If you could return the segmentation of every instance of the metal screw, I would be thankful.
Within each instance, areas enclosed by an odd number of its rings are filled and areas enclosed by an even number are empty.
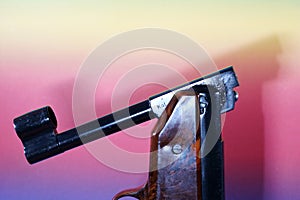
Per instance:
[[[182,151],[182,146],[178,144],[175,144],[172,149],[173,153],[176,154],[180,154]]]
[[[205,96],[203,95],[201,95],[199,99],[200,103],[200,107],[202,108],[206,108],[208,105],[208,103]]]
[[[200,95],[199,99],[200,105],[199,103],[200,107],[200,114],[203,114],[205,110],[206,107],[207,109],[208,103],[208,102],[205,95],[201,94],[203,95]]]

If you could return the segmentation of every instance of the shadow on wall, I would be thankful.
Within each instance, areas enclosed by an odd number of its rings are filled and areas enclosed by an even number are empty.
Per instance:
[[[277,57],[281,52],[279,40],[276,36],[271,36],[255,42],[238,50],[227,54],[215,60],[218,66],[234,65],[240,84],[238,90],[240,98],[236,105],[235,111],[226,115],[226,122],[223,131],[223,136],[225,143],[225,175],[226,199],[234,200],[245,199],[243,200],[263,199],[264,193],[264,144],[265,140],[264,129],[264,118],[262,100],[263,85],[267,82],[276,78],[280,67],[277,61]]]
[[[264,128],[264,116],[262,110],[262,99],[263,85],[267,82],[276,79],[280,67],[277,61],[277,57],[281,52],[280,44],[277,36],[271,36],[255,42],[215,59],[216,64],[221,68],[229,65],[233,65],[241,86],[237,89],[240,95],[240,98],[236,105],[236,109],[226,115],[226,120],[223,132],[223,136],[225,143],[225,183],[226,199],[233,200],[251,200],[255,199],[258,200],[263,199],[264,193],[264,145],[265,141]],[[61,113],[56,114],[62,119],[70,117],[70,120],[61,125],[60,129],[70,128],[74,125],[71,119],[71,95],[70,92],[65,99],[68,99],[66,105],[56,101],[57,110],[63,109],[65,116]],[[135,187],[140,182],[144,183],[145,176],[134,177],[129,174],[127,175],[119,173],[117,174],[127,178],[129,182],[124,182],[124,184],[131,184]],[[71,91],[72,84],[66,84],[65,88],[56,91],[57,95],[66,95],[65,91]],[[94,162],[89,162],[88,158],[82,157],[94,169],[100,167]],[[107,113],[111,111],[105,109],[110,107],[101,102],[101,108]],[[65,154],[63,160],[67,159],[65,156],[69,156],[69,159],[78,159],[70,154]],[[110,189],[107,195],[115,192]],[[102,188],[108,187],[104,182]],[[117,175],[112,173],[112,177]],[[99,180],[103,175],[101,173]],[[119,188],[113,188],[119,191]],[[111,103],[107,99],[107,103]],[[119,139],[121,135],[118,135]]]

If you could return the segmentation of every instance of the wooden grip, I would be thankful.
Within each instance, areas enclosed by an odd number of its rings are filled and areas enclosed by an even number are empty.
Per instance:
[[[148,181],[144,186],[134,189],[124,191],[117,194],[113,199],[116,200],[126,196],[130,196],[142,200],[201,200],[201,180],[200,147],[200,122],[199,99],[197,95],[193,92],[187,91],[183,91],[176,94],[169,103],[163,114],[159,119],[155,127],[152,132],[151,143],[151,151],[149,173]]]

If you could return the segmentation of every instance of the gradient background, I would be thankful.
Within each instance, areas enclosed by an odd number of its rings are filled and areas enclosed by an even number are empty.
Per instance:
[[[0,1],[0,8],[0,181],[0,199],[110,199],[118,191],[143,184],[147,174],[133,174],[116,171],[100,163],[82,147],[47,161],[31,166],[25,161],[21,143],[13,130],[12,119],[22,114],[45,105],[51,105],[55,110],[59,123],[58,131],[73,127],[72,108],[72,90],[75,78],[82,62],[97,45],[118,33],[144,27],[159,27],[173,30],[186,35],[203,46],[214,60],[219,68],[234,64],[241,85],[238,90],[241,95],[235,110],[227,115],[223,133],[225,144],[225,172],[226,196],[228,200],[253,199],[279,200],[286,199],[300,199],[300,157],[300,150],[299,146],[300,134],[297,121],[300,113],[299,77],[300,51],[300,1],[259,1],[245,2],[233,0],[224,2],[214,1],[207,3],[192,1],[185,3],[181,1],[152,1],[148,3],[140,1],[102,1],[32,1]],[[117,143],[134,151],[145,151],[148,144],[147,140],[134,139],[120,133],[111,137]],[[100,116],[109,112],[110,98],[104,98],[96,104],[102,106],[102,111],[97,105],[97,112]],[[189,68],[182,66],[190,79],[194,78]],[[142,100],[145,96],[135,95],[131,103]],[[157,92],[162,88],[149,86],[148,91]]]

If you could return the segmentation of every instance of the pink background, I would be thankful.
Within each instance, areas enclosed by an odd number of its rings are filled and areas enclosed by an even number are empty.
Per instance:
[[[73,3],[56,1],[47,3],[4,1],[0,3],[0,128],[0,199],[111,199],[113,195],[121,190],[140,185],[145,182],[146,174],[136,174],[121,172],[106,166],[93,157],[83,146],[64,154],[32,166],[27,163],[24,157],[22,146],[13,129],[12,120],[21,114],[46,105],[51,105],[55,111],[59,123],[58,128],[59,132],[73,127],[72,104],[72,91],[77,72],[91,51],[104,41],[116,34],[142,27],[157,27],[170,29],[189,36],[205,48],[220,69],[233,64],[241,85],[238,89],[240,97],[235,110],[227,114],[223,132],[225,144],[225,179],[227,199],[271,199],[299,199],[300,179],[299,167],[300,163],[300,149],[298,144],[300,139],[298,121],[300,112],[299,77],[300,32],[299,27],[299,3],[294,1],[276,2],[269,1],[245,3],[232,1],[226,3],[172,2],[154,2],[150,4],[135,2],[130,5],[119,2],[110,3],[80,2]],[[135,152],[147,152],[149,140],[132,137],[123,132],[111,136],[113,142],[123,148]],[[111,87],[103,92],[100,84],[96,97],[96,109],[99,117],[111,111]],[[130,99],[130,105],[164,89],[156,85],[150,85],[136,91]],[[197,77],[192,68],[174,57],[168,62],[172,69],[178,69],[189,80]],[[125,63],[115,63],[115,73],[120,72]],[[176,86],[178,79],[174,76],[168,80]],[[150,132],[153,122],[146,125],[146,134]],[[120,100],[127,98],[126,94],[119,94]],[[164,60],[164,56],[160,54],[159,61]],[[134,133],[139,128],[129,131]],[[116,159],[122,159],[112,155]]]

